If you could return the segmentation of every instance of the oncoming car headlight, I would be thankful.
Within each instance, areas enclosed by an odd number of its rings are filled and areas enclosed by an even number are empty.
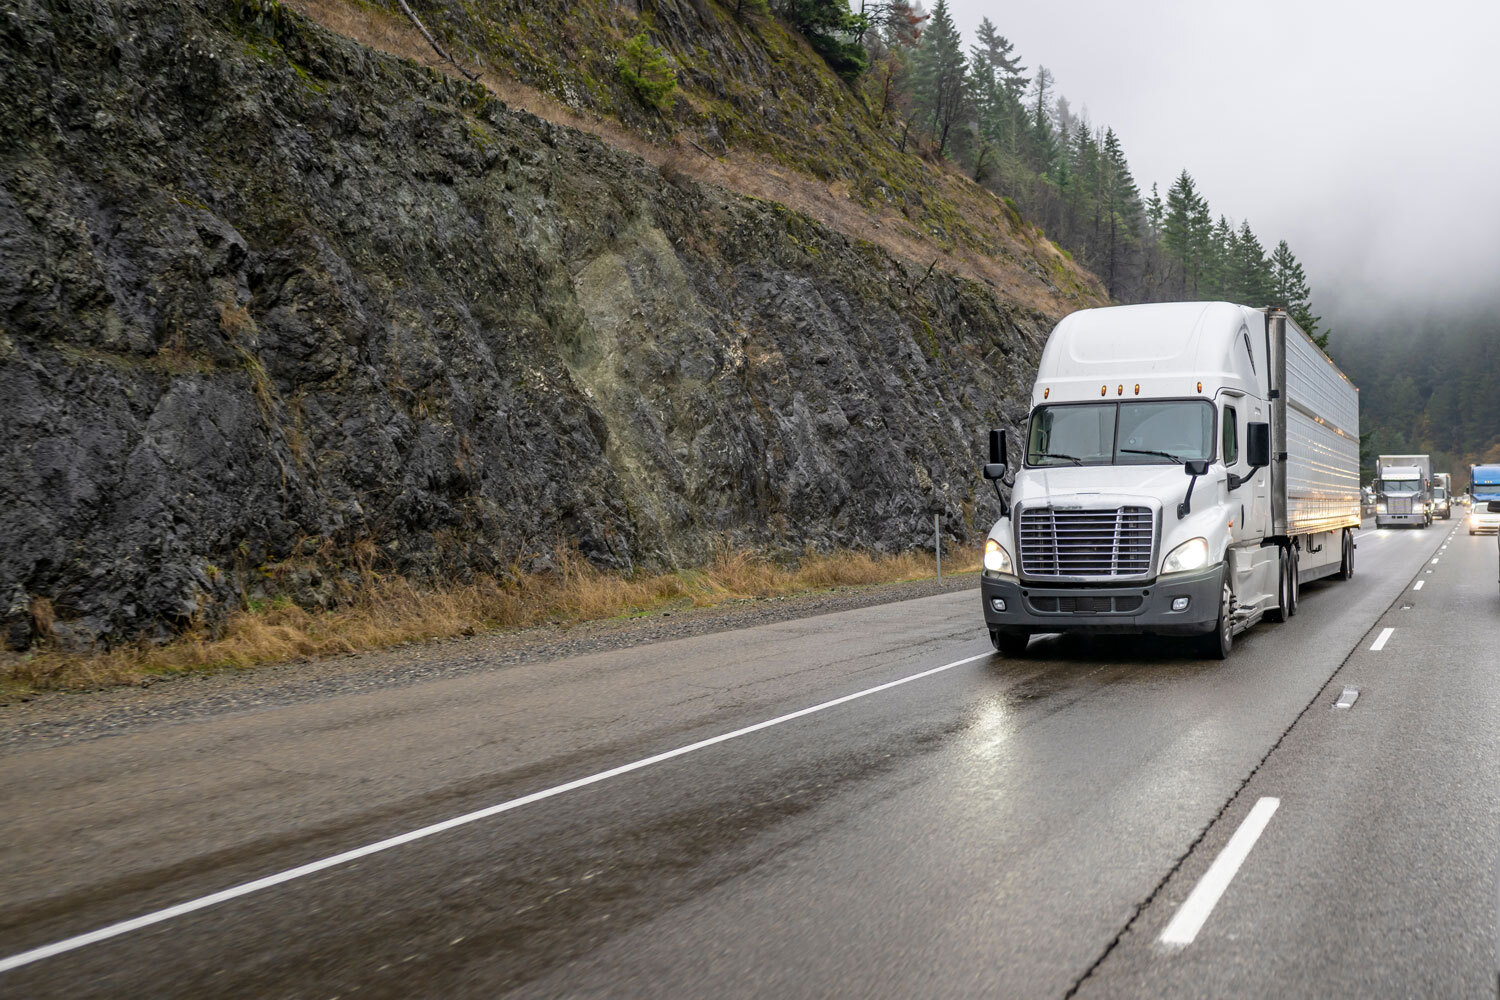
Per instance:
[[[1209,554],[1208,545],[1205,538],[1199,537],[1189,540],[1175,547],[1163,560],[1162,573],[1171,573],[1195,570],[1207,565]]]
[[[994,538],[986,539],[983,558],[983,567],[987,572],[1010,574],[1014,572],[1009,554]]]

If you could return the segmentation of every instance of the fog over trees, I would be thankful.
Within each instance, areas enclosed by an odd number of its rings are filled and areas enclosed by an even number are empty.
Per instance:
[[[1065,18],[1054,9],[1004,12],[973,0],[771,0],[772,11],[860,50],[836,66],[884,125],[890,141],[961,170],[1009,201],[1030,222],[1101,277],[1117,302],[1221,298],[1253,305],[1284,304],[1361,387],[1366,452],[1427,451],[1464,481],[1471,461],[1500,461],[1500,312],[1500,243],[1495,185],[1468,183],[1484,163],[1500,169],[1500,141],[1492,131],[1454,127],[1471,158],[1403,140],[1395,123],[1439,129],[1457,97],[1445,83],[1440,102],[1420,96],[1431,81],[1396,82],[1382,56],[1395,36],[1445,52],[1453,69],[1497,83],[1483,100],[1500,104],[1500,61],[1482,58],[1473,35],[1500,16],[1491,8],[1467,10],[1464,31],[1451,19],[1374,6],[1361,19],[1278,0],[1255,12],[1195,7],[1173,19],[1147,9],[1088,2]],[[1180,161],[1167,176],[1140,176],[1132,167],[1130,135],[1087,110],[1100,91],[1131,90],[1131,99],[1105,102],[1130,109],[1135,127],[1155,139],[1143,157],[1158,169],[1173,149]],[[1211,202],[1194,161],[1293,233],[1256,229],[1242,204]],[[1049,55],[1096,74],[1093,93],[1075,91],[1049,64]],[[1022,52],[1009,21],[1049,32],[1053,52]],[[1336,96],[1345,110],[1331,122],[1310,112]],[[1313,242],[1317,264],[1307,268],[1292,248],[1300,239]],[[1476,191],[1468,206],[1444,187]],[[1244,66],[1231,65],[1241,48],[1254,53]],[[1130,41],[1147,36],[1161,44],[1144,50]]]

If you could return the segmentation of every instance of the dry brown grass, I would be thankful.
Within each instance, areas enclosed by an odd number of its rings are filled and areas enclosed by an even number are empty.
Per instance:
[[[916,552],[885,556],[851,551],[807,556],[790,565],[742,552],[723,555],[701,569],[627,576],[601,571],[574,554],[560,554],[556,572],[522,575],[507,583],[487,578],[468,584],[421,591],[402,579],[372,578],[351,603],[334,611],[307,611],[283,599],[233,614],[220,634],[189,633],[165,645],[138,644],[94,653],[70,653],[48,648],[0,659],[0,684],[16,689],[87,689],[138,682],[156,675],[234,668],[381,648],[403,642],[443,638],[550,623],[567,624],[640,614],[670,607],[706,607],[732,600],[806,593],[830,588],[908,581],[933,576],[933,558]],[[978,552],[952,553],[944,569],[966,573],[978,569]]]

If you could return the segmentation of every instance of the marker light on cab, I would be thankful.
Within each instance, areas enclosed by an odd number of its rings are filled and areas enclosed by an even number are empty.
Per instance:
[[[986,539],[983,558],[983,564],[984,570],[991,573],[1013,574],[1013,567],[1009,554],[994,538]]]
[[[1175,547],[1163,560],[1162,573],[1184,572],[1199,569],[1208,564],[1209,554],[1207,540],[1201,537],[1195,537]]]

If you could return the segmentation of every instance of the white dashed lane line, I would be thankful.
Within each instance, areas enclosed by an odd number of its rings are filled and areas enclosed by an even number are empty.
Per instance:
[[[1184,946],[1192,943],[1279,806],[1279,798],[1261,797],[1170,921],[1159,939],[1162,944]]]

